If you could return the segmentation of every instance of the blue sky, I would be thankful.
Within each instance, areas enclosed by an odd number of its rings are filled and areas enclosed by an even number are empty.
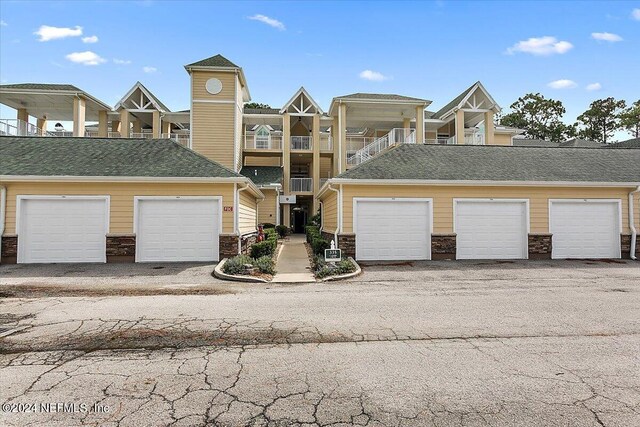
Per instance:
[[[0,3],[0,79],[1,83],[34,82],[71,83],[113,106],[138,79],[174,111],[189,108],[189,79],[182,65],[220,53],[244,68],[253,100],[281,107],[302,84],[325,109],[332,97],[355,92],[397,93],[433,100],[432,110],[442,106],[475,81],[480,79],[504,110],[521,95],[534,91],[562,101],[568,110],[564,120],[571,122],[595,99],[611,96],[630,102],[640,98],[640,1],[571,2],[473,2],[451,1],[423,2],[232,2],[228,3],[149,1],[125,2],[15,2],[4,0]],[[4,107],[2,116],[14,114]]]

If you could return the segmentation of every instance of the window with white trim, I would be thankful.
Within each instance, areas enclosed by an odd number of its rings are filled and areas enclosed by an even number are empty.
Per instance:
[[[256,131],[254,135],[255,149],[267,149],[271,148],[271,134],[268,128],[264,125],[259,127]]]

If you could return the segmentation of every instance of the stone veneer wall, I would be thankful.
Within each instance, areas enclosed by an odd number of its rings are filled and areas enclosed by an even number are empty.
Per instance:
[[[2,260],[1,258],[0,262],[5,263],[12,263],[12,264],[17,262],[17,257],[18,235],[6,235],[1,237],[0,236],[1,254]]]
[[[250,251],[251,246],[256,243],[257,239],[257,233],[253,234],[247,235],[241,237],[241,250],[242,254],[248,254]]]
[[[630,258],[631,240],[631,235],[621,234],[621,250],[623,258]],[[635,253],[636,257],[640,259],[640,235],[638,235],[636,239],[636,249]]]
[[[528,234],[528,245],[529,259],[551,259],[552,249],[552,234],[544,233],[539,234]]]
[[[431,260],[456,260],[456,233],[451,233],[449,234],[431,234]]]
[[[356,235],[352,233],[347,234],[338,234],[338,248],[342,250],[342,255],[346,257],[353,257],[355,260],[356,239]]]
[[[238,255],[238,246],[239,238],[237,235],[227,234],[221,234],[219,237],[219,257],[222,261],[223,258],[229,258]]]
[[[119,235],[114,234],[106,236],[106,252],[107,262],[135,262],[136,244],[136,236],[132,234],[130,235]]]
[[[322,238],[323,238],[329,242],[336,239],[334,233],[331,233],[323,231],[321,232]]]

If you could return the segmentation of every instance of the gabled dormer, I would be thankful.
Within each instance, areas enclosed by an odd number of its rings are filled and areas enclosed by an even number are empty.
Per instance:
[[[321,108],[309,94],[304,87],[301,87],[282,108],[279,114],[289,113],[295,115],[303,115],[324,114]]]

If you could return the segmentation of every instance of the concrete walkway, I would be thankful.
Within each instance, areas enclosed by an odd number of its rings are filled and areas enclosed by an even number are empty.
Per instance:
[[[292,235],[283,242],[280,254],[276,264],[276,270],[277,272],[272,281],[275,283],[302,283],[315,282],[315,278],[311,271],[311,268],[306,248],[304,244],[306,240],[305,235],[297,234]]]

